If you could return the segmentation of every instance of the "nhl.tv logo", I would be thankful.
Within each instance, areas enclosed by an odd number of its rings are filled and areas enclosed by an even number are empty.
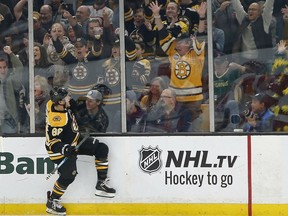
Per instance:
[[[152,146],[146,147],[142,146],[142,147],[139,151],[139,166],[142,171],[146,173],[151,174],[156,172],[160,170],[162,166],[161,154],[162,150],[159,149],[157,145],[154,149]]]

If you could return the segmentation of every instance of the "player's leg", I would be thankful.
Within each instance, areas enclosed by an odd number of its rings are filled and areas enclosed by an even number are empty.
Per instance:
[[[53,186],[52,193],[48,190],[47,195],[46,212],[52,214],[61,215],[65,215],[66,213],[66,208],[60,204],[60,199],[65,192],[69,185],[74,181],[77,174],[76,160],[77,160],[76,156],[69,158],[68,159],[58,170],[59,174],[59,177]]]
[[[98,179],[96,186],[96,190],[95,195],[100,196],[112,198],[115,196],[116,190],[112,188],[112,187],[108,185],[109,178],[107,177],[109,164],[108,161],[108,155],[109,149],[107,145],[92,137],[90,137],[83,143],[78,151],[79,154],[95,156],[95,165],[97,173]]]

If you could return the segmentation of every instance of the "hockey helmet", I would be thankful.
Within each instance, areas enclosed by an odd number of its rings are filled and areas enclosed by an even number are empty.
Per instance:
[[[57,103],[62,100],[68,95],[68,91],[63,87],[54,87],[50,92],[50,100],[51,98],[52,102]]]

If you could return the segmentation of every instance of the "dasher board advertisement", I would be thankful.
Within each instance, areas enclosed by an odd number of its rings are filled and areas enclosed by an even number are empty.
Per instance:
[[[109,170],[108,174],[111,179],[110,184],[117,190],[116,197],[112,199],[99,198],[94,195],[97,176],[93,157],[87,156],[78,156],[78,174],[75,181],[70,186],[62,198],[63,202],[76,203],[247,203],[247,178],[247,138],[243,136],[189,136],[133,137],[122,137],[96,137],[102,142],[106,143],[109,147]],[[3,138],[0,155],[0,188],[1,192],[0,203],[46,203],[46,192],[51,189],[58,175],[54,174],[50,179],[46,180],[47,175],[53,170],[54,166],[49,159],[44,146],[45,138],[31,137],[27,138]]]

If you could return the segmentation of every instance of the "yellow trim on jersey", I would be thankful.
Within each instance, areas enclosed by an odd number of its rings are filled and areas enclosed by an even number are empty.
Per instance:
[[[50,148],[48,149],[52,149],[52,146],[56,143],[61,142],[61,140],[59,139],[53,138],[53,139],[46,142],[46,145]]]
[[[52,109],[53,103],[50,99],[47,104],[47,110],[49,114],[47,119],[47,123],[52,127],[62,127],[66,125],[68,121],[68,116],[67,118],[68,113],[66,112],[63,113],[59,112],[52,112]]]
[[[64,58],[67,54],[68,53],[64,47],[59,55],[60,58]]]
[[[50,160],[55,161],[53,160],[58,160],[64,158],[64,157],[65,156],[60,153],[55,153],[51,151],[47,151],[49,156]]]

